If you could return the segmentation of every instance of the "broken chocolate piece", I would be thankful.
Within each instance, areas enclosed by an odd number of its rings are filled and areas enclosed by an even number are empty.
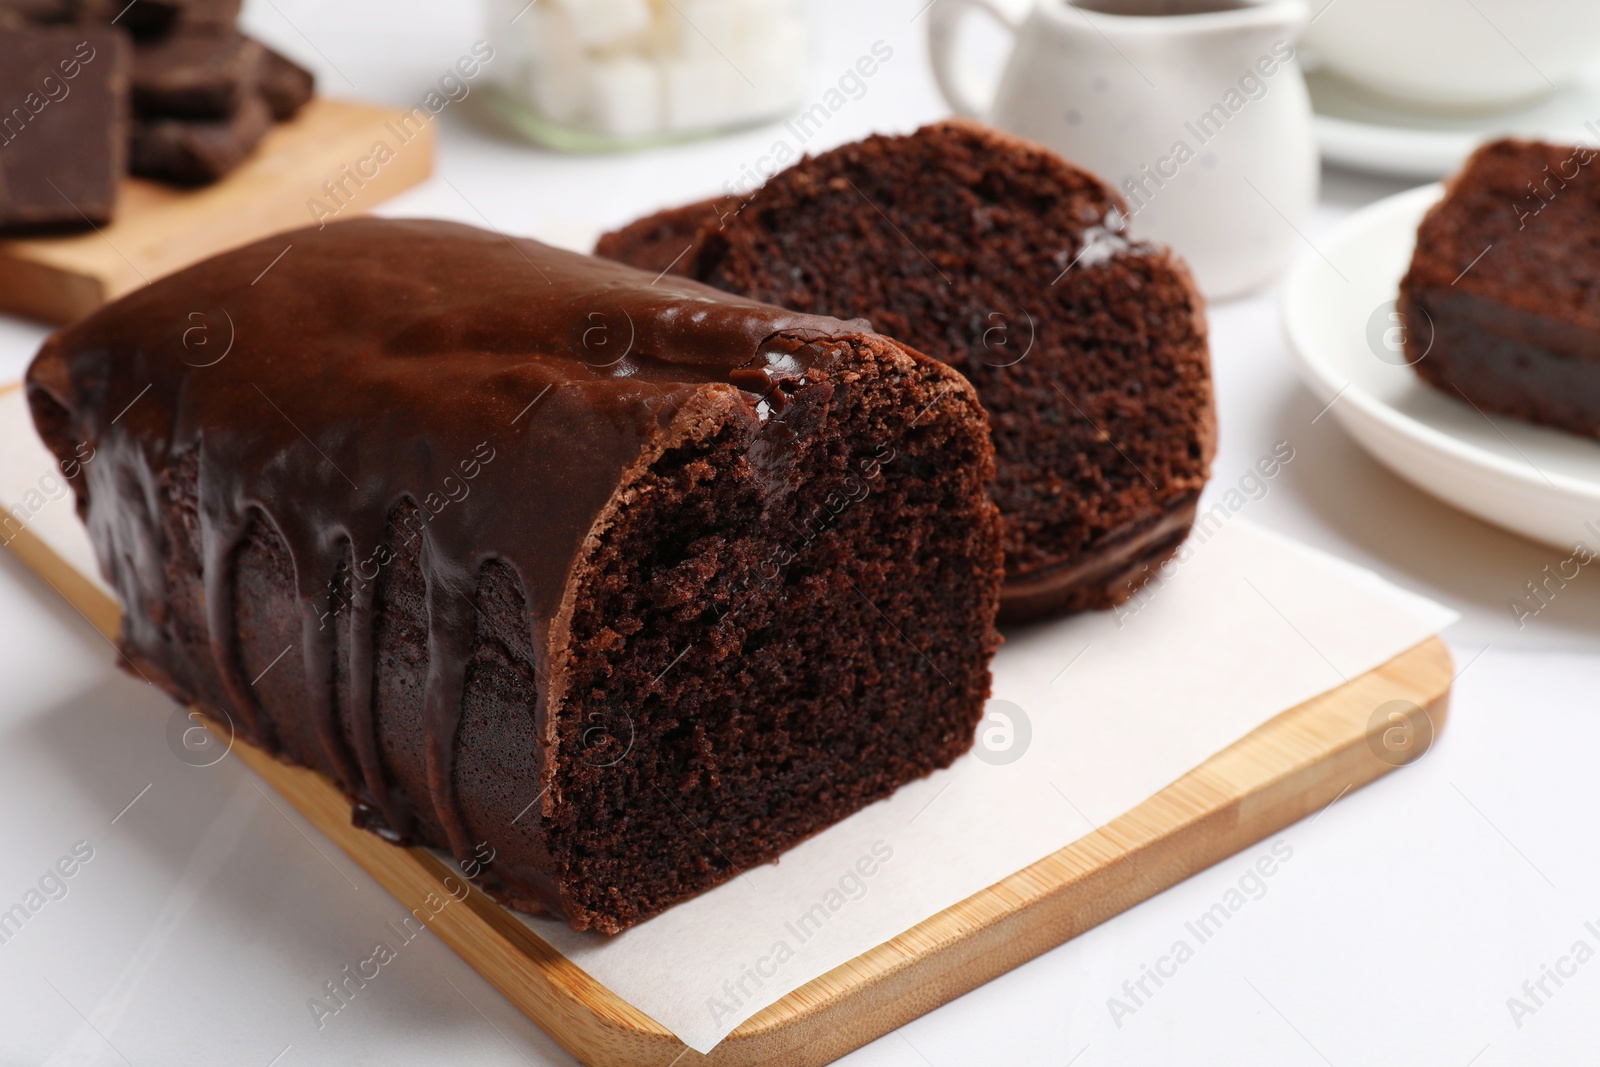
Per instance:
[[[204,31],[216,34],[232,29],[242,6],[240,0],[71,0],[77,20],[82,23],[115,24],[142,38],[158,37],[178,31]],[[60,0],[64,7],[68,0]]]
[[[135,49],[132,88],[133,107],[137,115],[170,118],[225,119],[235,114],[257,84],[264,48],[260,43],[231,30],[223,34],[181,33],[158,40],[139,43]]]
[[[315,81],[312,73],[276,51],[266,47],[260,70],[259,90],[265,99],[275,120],[283,121],[291,117],[313,97]]]
[[[0,171],[0,229],[31,228],[64,224],[78,226],[109,221],[125,163],[129,52],[125,38],[114,29],[65,26],[0,29]]]
[[[135,119],[130,143],[130,171],[137,175],[183,185],[207,184],[221,178],[246,158],[270,128],[272,119],[268,104],[258,95],[250,96],[231,118],[220,120],[164,119]]]
[[[15,28],[30,25],[44,25],[71,22],[72,11],[68,0],[0,0],[0,27]]]

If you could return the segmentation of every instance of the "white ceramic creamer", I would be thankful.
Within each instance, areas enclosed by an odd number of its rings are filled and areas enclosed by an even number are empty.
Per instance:
[[[936,80],[953,108],[1050,148],[1114,185],[1129,203],[1131,234],[1169,245],[1187,260],[1206,296],[1215,299],[1244,294],[1278,277],[1304,240],[1299,231],[1316,197],[1319,169],[1309,100],[1293,46],[1308,19],[1307,0],[1040,0],[1019,23],[993,0],[938,0],[930,10],[930,48]],[[962,16],[974,9],[989,14],[1011,31],[1016,41],[992,104],[985,108],[960,84],[954,68],[957,33]]]

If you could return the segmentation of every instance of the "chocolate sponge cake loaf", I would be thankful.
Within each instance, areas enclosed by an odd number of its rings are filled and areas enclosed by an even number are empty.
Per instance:
[[[1481,409],[1589,436],[1600,436],[1600,162],[1595,149],[1502,139],[1479,148],[1447,186],[1444,198],[1430,209],[1419,228],[1413,259],[1401,283],[1397,309],[1405,321],[1405,357],[1424,381]]]
[[[596,253],[656,271],[669,269],[723,289],[800,311],[869,319],[876,329],[956,368],[974,385],[991,421],[997,466],[994,494],[1005,525],[1006,575],[1001,618],[1012,620],[1121,603],[1186,536],[1213,456],[1215,429],[1203,302],[1182,263],[1164,248],[1129,240],[1120,232],[1125,203],[1106,184],[1039,147],[959,119],[928,126],[908,136],[875,136],[805,160],[775,175],[744,201],[726,197],[649,217],[600,239]]]
[[[561,915],[574,927],[614,933],[721,882],[953,759],[969,747],[987,695],[1001,567],[998,517],[984,490],[994,468],[984,417],[970,387],[950,370],[854,323],[778,309],[698,285],[452,223],[370,219],[289,233],[229,252],[150,285],[51,337],[29,369],[27,395],[41,436],[62,457],[83,441],[96,449],[78,500],[105,575],[125,605],[121,649],[145,678],[237,727],[252,742],[328,776],[352,799],[357,821],[392,840],[448,848],[502,902]]]

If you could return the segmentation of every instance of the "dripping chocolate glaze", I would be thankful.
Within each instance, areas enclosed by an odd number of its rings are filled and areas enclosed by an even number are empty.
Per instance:
[[[830,339],[867,331],[868,324],[792,313],[690,283],[444,221],[362,219],[279,235],[216,257],[138,291],[49,338],[28,372],[28,391],[37,424],[58,457],[89,441],[97,452],[75,484],[102,570],[124,603],[123,649],[143,672],[182,699],[220,704],[258,744],[284,750],[241,667],[233,576],[236,555],[254,520],[271,525],[291,555],[302,615],[300,649],[316,746],[303,757],[361,803],[363,821],[394,836],[409,835],[411,818],[383,768],[374,711],[375,580],[364,580],[397,506],[409,500],[427,513],[420,549],[430,623],[424,712],[426,778],[434,815],[459,859],[473,852],[451,779],[482,564],[503,559],[522,581],[543,703],[548,700],[550,630],[586,538],[621,481],[689,402],[710,392],[735,398],[757,419],[783,400],[772,384],[835,365]],[[192,449],[198,454],[198,504],[209,662],[197,662],[170,633],[159,496],[170,465]],[[353,743],[347,744],[335,711],[333,642],[346,633]],[[345,627],[328,623],[331,583],[345,559],[354,571]]]

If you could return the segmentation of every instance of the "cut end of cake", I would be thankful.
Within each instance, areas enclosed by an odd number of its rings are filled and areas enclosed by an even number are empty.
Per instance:
[[[753,416],[747,395],[729,390],[679,417],[681,439],[654,456],[624,485],[590,550],[570,611],[557,680],[545,825],[558,888],[573,922],[613,933],[766,860],[904,784],[952,761],[969,747],[987,696],[1000,572],[997,517],[982,488],[992,468],[984,421],[969,388],[952,374],[878,339],[831,342],[856,349],[841,370],[775,381],[762,402],[771,414]]]

